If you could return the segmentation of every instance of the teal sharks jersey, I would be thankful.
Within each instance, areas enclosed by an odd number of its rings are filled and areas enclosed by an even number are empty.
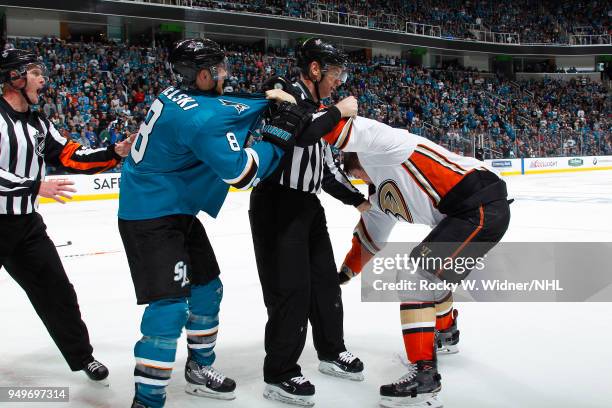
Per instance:
[[[174,214],[196,215],[201,210],[216,218],[231,185],[239,189],[248,189],[273,172],[282,157],[282,150],[269,142],[260,141],[247,148],[245,146],[251,130],[258,125],[262,114],[270,102],[260,95],[236,94],[217,95],[210,92],[188,91],[170,87],[160,93],[153,103],[132,146],[131,153],[125,161],[122,171],[120,187],[119,218],[129,220],[149,219]]]

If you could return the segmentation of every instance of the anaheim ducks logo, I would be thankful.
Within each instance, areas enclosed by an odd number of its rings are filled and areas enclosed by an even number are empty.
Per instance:
[[[398,220],[412,223],[413,219],[402,195],[396,183],[391,180],[386,180],[378,187],[378,199],[379,205],[382,211],[397,218]]]

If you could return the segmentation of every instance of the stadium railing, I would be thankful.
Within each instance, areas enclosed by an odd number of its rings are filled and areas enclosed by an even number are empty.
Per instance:
[[[608,45],[612,44],[612,36],[607,34],[602,34],[598,35],[569,35],[569,45]]]
[[[398,16],[392,15],[382,15],[370,17],[360,14],[336,11],[321,7],[325,3],[314,3],[308,5],[301,16],[275,15],[275,17],[306,19],[323,23],[336,24],[385,31],[389,31],[440,38],[442,38],[440,26],[424,23],[406,21],[406,27],[400,27],[400,20]],[[567,37],[567,43],[561,42],[529,42],[521,43],[519,34],[512,32],[508,33],[491,31],[479,29],[474,25],[470,25],[468,31],[476,37],[476,39],[470,38],[453,37],[449,39],[464,40],[487,43],[536,46],[568,46],[577,45],[581,46],[596,45],[612,45],[612,39],[609,34],[591,35],[576,34]],[[133,2],[147,4],[155,4],[182,7],[189,7],[204,8],[214,10],[214,8],[198,5],[196,0],[106,0],[104,1]],[[255,11],[241,10],[241,13],[264,15],[268,14]],[[232,1],[222,1],[212,0],[216,3],[232,3]],[[584,28],[581,32],[587,31]],[[394,22],[392,17],[396,18]]]
[[[132,1],[144,3],[149,3],[167,5],[175,6],[192,7],[194,6],[194,0],[129,0],[127,1]]]
[[[471,33],[476,37],[476,41],[481,42],[489,43],[508,44],[520,44],[520,38],[519,34],[513,33],[496,32],[492,31],[478,30],[470,30]]]
[[[575,155],[585,156],[596,155],[605,155],[610,153],[605,150],[605,144],[604,140],[607,135],[603,131],[597,138],[593,132],[584,132],[572,129],[562,129],[558,130],[542,129],[533,130],[527,129],[515,129],[514,152],[517,158],[524,152],[519,150],[519,146],[528,145],[534,157],[561,157]],[[496,141],[495,137],[489,135],[490,141]]]
[[[406,21],[406,33],[426,36],[433,37],[441,38],[442,36],[441,31],[441,27],[437,25],[424,24],[410,21]]]
[[[318,22],[323,23],[345,25],[349,26],[358,27],[369,28],[369,19],[367,16],[356,14],[325,10],[318,9],[316,12],[316,17]]]

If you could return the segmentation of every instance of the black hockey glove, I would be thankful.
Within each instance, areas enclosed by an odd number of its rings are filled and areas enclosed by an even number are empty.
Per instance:
[[[303,99],[299,92],[297,92],[291,82],[287,79],[278,75],[267,80],[262,86],[262,92],[266,93],[265,92],[269,90],[278,89],[282,90],[293,96],[299,105],[313,113],[317,112],[319,108],[319,104],[311,100],[307,99]]]
[[[262,86],[262,91],[264,92],[268,90],[276,89],[280,89],[293,95],[297,99],[296,95],[294,95],[293,88],[290,81],[283,77],[279,76],[274,76],[267,80]]]
[[[339,283],[342,285],[346,284],[346,283],[356,275],[347,265],[343,264],[341,267],[339,274],[338,272]]]
[[[311,113],[298,105],[287,102],[283,102],[271,110],[270,117],[266,124],[262,127],[261,132],[263,139],[275,144],[285,150],[292,148],[295,144],[295,139],[303,129],[311,120]]]

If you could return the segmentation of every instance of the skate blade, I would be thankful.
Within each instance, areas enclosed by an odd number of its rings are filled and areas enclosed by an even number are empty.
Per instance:
[[[108,377],[104,379],[100,380],[94,380],[90,378],[84,372],[84,374],[91,384],[92,383],[96,385],[96,386],[103,387],[107,388],[110,387],[110,383],[109,382]]]
[[[441,347],[437,348],[437,354],[445,355],[454,354],[458,353],[459,351],[458,345],[444,345]]]
[[[422,394],[416,397],[391,397],[381,396],[379,403],[380,406],[386,408],[443,408],[442,402],[439,398],[436,393],[430,393],[426,394]]]
[[[314,401],[312,401],[312,396],[298,396],[292,395],[287,393],[281,389],[275,387],[267,386],[266,387],[263,394],[264,398],[271,400],[280,402],[291,405],[311,407],[315,405]]]
[[[319,371],[324,374],[336,377],[353,381],[364,381],[364,376],[363,372],[355,373],[346,372],[342,370],[332,363],[325,362],[321,361],[319,365]]]
[[[188,383],[185,388],[185,392],[189,394],[201,397],[205,397],[214,399],[225,400],[232,400],[236,398],[234,392],[218,392],[211,390],[205,386],[201,385],[190,384]]]

